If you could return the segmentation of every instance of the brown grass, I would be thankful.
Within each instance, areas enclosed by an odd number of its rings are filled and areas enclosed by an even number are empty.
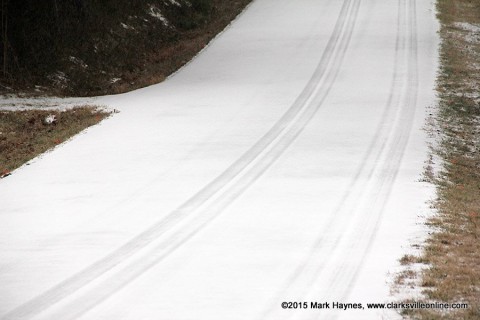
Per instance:
[[[84,106],[65,111],[46,111],[42,110],[12,111],[0,111],[0,176],[4,177],[10,174],[10,172],[38,155],[63,142],[84,129],[90,126],[98,123],[106,117],[108,113],[98,111],[93,107]],[[49,116],[55,116],[55,121],[50,124],[44,120]]]
[[[437,230],[428,240],[422,256],[417,259],[430,266],[421,273],[421,284],[426,300],[454,303],[465,302],[469,304],[469,309],[452,311],[438,310],[420,310],[410,311],[404,315],[414,319],[480,319],[480,135],[480,100],[478,96],[480,85],[480,39],[472,38],[472,32],[461,28],[457,23],[469,23],[480,27],[480,0],[439,0],[437,5],[441,24],[441,70],[438,80],[438,89],[440,96],[440,108],[436,124],[440,132],[441,144],[434,152],[445,162],[439,175],[426,174],[437,186],[438,198],[434,205],[439,214],[430,220],[429,224]],[[404,257],[401,261],[405,264],[416,262],[410,257]]]

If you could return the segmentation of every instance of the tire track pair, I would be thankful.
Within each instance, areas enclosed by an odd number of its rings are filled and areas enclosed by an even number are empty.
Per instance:
[[[352,5],[357,0],[344,0],[336,25],[318,65],[307,85],[291,107],[259,141],[220,175],[183,204],[164,218],[113,252],[82,271],[60,283],[37,297],[7,313],[2,319],[26,319],[47,314],[50,318],[67,319],[74,319],[96,306],[146,271],[157,264],[190,239],[221,213],[223,209],[238,197],[268,169],[298,136],[320,107],[328,93],[336,77],[339,64],[341,63],[350,39],[355,17],[352,13]]]
[[[353,285],[364,261],[374,241],[377,230],[382,217],[383,211],[398,171],[408,140],[412,126],[415,112],[418,80],[417,67],[416,23],[415,0],[408,0],[410,13],[406,14],[406,0],[400,0],[398,7],[396,44],[395,48],[394,71],[390,93],[375,135],[357,169],[352,181],[334,210],[320,235],[315,241],[310,252],[292,273],[278,293],[272,300],[268,311],[262,315],[262,320],[279,310],[279,301],[315,301],[333,296],[340,301],[344,301]],[[324,311],[321,315],[328,319],[334,318],[339,314],[334,312],[330,313]],[[327,232],[338,235],[326,246],[328,238]],[[384,124],[394,122],[393,131]],[[404,76],[401,72],[403,66],[408,70]],[[402,59],[401,55],[407,49],[408,55]],[[409,22],[404,21],[408,18]]]
[[[395,133],[391,139],[390,143],[383,160],[384,166],[378,169],[376,173],[378,180],[373,182],[372,190],[369,195],[368,205],[363,208],[362,215],[368,221],[362,226],[357,225],[352,242],[354,243],[350,250],[351,254],[355,253],[357,260],[353,263],[347,264],[346,254],[344,255],[343,264],[344,268],[338,269],[329,288],[337,288],[342,287],[341,294],[343,300],[347,297],[350,290],[354,283],[375,240],[384,212],[385,207],[390,195],[401,164],[402,159],[407,146],[413,125],[417,103],[418,87],[418,77],[416,9],[416,0],[402,0],[401,5],[407,7],[408,15],[407,25],[409,35],[408,48],[407,82],[401,106],[401,113],[399,119],[396,124]]]
[[[416,0],[401,0],[400,5],[407,13],[406,25],[408,30],[407,52],[407,74],[401,101],[399,107],[400,113],[397,118],[396,124],[392,135],[389,139],[388,148],[384,153],[380,161],[383,165],[375,169],[374,176],[368,187],[369,191],[366,195],[364,204],[359,211],[360,219],[364,223],[356,224],[352,235],[349,240],[345,241],[343,256],[341,256],[341,267],[335,269],[334,273],[326,277],[331,280],[327,288],[327,292],[331,292],[335,289],[339,295],[340,299],[345,300],[354,284],[368,254],[372,247],[385,211],[385,207],[391,193],[412,129],[416,110],[418,90],[418,73],[416,21]]]

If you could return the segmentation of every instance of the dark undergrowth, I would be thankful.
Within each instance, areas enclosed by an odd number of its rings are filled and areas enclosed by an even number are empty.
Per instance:
[[[24,92],[46,94],[84,96],[118,93],[160,82],[188,61],[197,53],[242,10],[252,0],[134,0],[130,1],[106,0],[101,1],[89,0],[26,0],[20,1],[2,0],[1,52],[0,93]]]

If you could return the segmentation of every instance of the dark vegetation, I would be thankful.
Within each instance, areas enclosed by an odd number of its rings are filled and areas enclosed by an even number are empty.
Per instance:
[[[187,62],[234,19],[251,0],[40,0],[1,0],[0,94],[78,96],[87,96],[120,93],[160,82]],[[63,111],[28,110],[20,111],[0,111],[0,178],[8,176],[12,171],[33,158],[105,118],[108,114],[90,105]]]
[[[123,92],[159,82],[186,63],[237,15],[251,0],[91,0],[2,0],[1,13],[1,54],[0,93],[17,92],[39,92],[60,95],[79,95],[84,96]]]

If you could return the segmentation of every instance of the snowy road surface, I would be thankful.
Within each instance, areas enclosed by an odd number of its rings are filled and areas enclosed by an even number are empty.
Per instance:
[[[388,282],[417,228],[418,216],[426,212],[431,189],[419,181],[427,154],[424,125],[428,107],[433,104],[437,49],[435,11],[431,0],[257,0],[199,56],[164,83],[122,95],[99,98],[98,103],[118,108],[121,112],[0,181],[0,319],[318,319],[394,319],[400,317],[393,310],[282,310],[282,301],[363,303],[392,301]]]

